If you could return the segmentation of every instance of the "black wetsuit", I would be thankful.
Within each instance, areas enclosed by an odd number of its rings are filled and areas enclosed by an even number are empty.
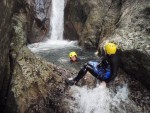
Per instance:
[[[108,83],[109,82],[112,80],[114,80],[114,79],[117,75],[117,73],[119,65],[119,56],[117,51],[116,54],[110,55],[105,55],[102,57],[100,58],[102,59],[101,62],[92,62],[92,61],[85,64],[81,70],[80,70],[78,74],[73,80],[76,82],[78,82],[87,72],[88,71],[95,77],[99,79],[101,80],[99,81],[104,81]]]

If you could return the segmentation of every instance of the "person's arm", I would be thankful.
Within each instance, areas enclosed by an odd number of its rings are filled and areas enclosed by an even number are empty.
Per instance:
[[[103,67],[105,63],[107,58],[106,59],[106,55],[104,49],[102,47],[101,54],[101,55],[99,59],[100,65],[98,66]]]
[[[116,55],[112,58],[111,67],[111,77],[107,80],[106,81],[107,83],[114,80],[117,75],[118,70],[119,66],[119,59],[117,55]]]

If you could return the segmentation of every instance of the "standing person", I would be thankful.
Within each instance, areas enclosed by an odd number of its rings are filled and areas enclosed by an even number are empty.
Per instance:
[[[90,61],[83,66],[76,77],[71,80],[67,79],[66,82],[68,85],[72,85],[77,84],[80,79],[83,78],[83,77],[87,72],[88,71],[95,77],[101,81],[101,82],[105,82],[107,83],[113,80],[114,80],[117,75],[117,73],[119,65],[119,57],[117,47],[114,43],[106,43],[104,47],[103,48],[103,54],[101,62],[94,61]]]

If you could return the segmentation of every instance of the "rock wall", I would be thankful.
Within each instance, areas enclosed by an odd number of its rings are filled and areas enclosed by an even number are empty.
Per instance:
[[[4,0],[1,2],[1,8],[7,12],[0,13],[1,17],[0,20],[1,24],[0,37],[1,35],[0,44],[1,49],[0,51],[1,55],[0,68],[0,112],[3,113],[40,113],[44,112],[49,113],[65,113],[69,110],[67,102],[64,102],[65,95],[64,91],[67,90],[63,79],[60,75],[55,66],[47,62],[42,59],[35,56],[27,47],[28,28],[29,16],[29,10],[30,10],[28,2],[24,0],[22,1],[18,0],[14,1]],[[67,105],[63,107],[64,103]]]
[[[71,13],[67,13],[69,12],[66,7],[66,12],[65,12],[67,16],[65,22],[65,26],[67,29],[67,26],[76,26],[73,28],[69,27],[66,31],[69,29],[70,30],[73,32],[76,32],[79,37],[79,44],[87,48],[97,48],[98,44],[100,38],[110,36],[115,29],[116,27],[115,25],[119,19],[120,15],[121,6],[122,6],[121,0],[106,0],[108,1],[102,0],[80,0],[75,1],[73,0],[69,0],[68,3],[71,10],[70,11]],[[78,38],[77,36],[76,39]],[[76,16],[73,16],[74,15]]]
[[[122,58],[122,68],[129,74],[133,77],[140,81],[149,89],[150,89],[150,44],[150,31],[149,33],[150,25],[150,2],[149,0],[139,1],[141,0],[131,1],[128,0],[124,1],[121,11],[121,15],[120,19],[117,24],[118,24],[118,27],[112,35],[112,36],[107,39],[102,40],[99,42],[105,42],[108,40],[117,43],[118,46],[121,50],[122,48],[121,60]],[[103,45],[102,43],[101,47]]]
[[[80,36],[83,28],[83,26],[87,18],[87,15],[85,11],[84,13],[83,7],[79,2],[78,0],[68,0],[66,4],[65,10],[64,21],[65,19],[64,26],[64,38],[67,39],[75,40],[79,39]]]
[[[27,18],[28,16],[27,23],[28,27],[27,28],[27,39],[28,43],[34,43],[42,41],[46,39],[48,35],[50,27],[50,20],[51,4],[51,0],[27,0],[27,7],[26,5],[27,13]]]
[[[67,90],[63,79],[58,73],[56,67],[37,57],[28,49],[26,45],[27,41],[27,32],[26,30],[28,26],[27,27],[26,21],[28,20],[28,16],[23,12],[22,11],[15,13],[13,16],[12,26],[13,30],[13,39],[10,45],[11,45],[11,50],[10,56],[13,63],[12,64],[13,70],[12,75],[13,75],[11,83],[11,89],[10,94],[8,97],[9,106],[13,106],[16,108],[17,112],[24,113],[35,113],[39,112],[40,113],[44,112],[49,113],[64,113],[68,111],[67,105],[65,106],[64,107],[65,102],[64,101],[65,95],[64,91]],[[17,107],[12,103],[11,98],[13,94]],[[5,110],[6,113],[9,113],[7,112],[9,111]],[[15,110],[14,113],[16,112]]]
[[[8,94],[9,84],[8,86],[9,82],[10,77],[11,79],[11,73],[10,75],[11,71],[10,68],[9,51],[11,39],[11,27],[10,20],[11,22],[12,13],[14,5],[15,0],[11,1],[13,0],[1,0],[0,3],[0,7],[1,5],[0,10],[1,10],[0,15],[0,110],[2,113],[2,107],[3,109],[6,103],[6,98]]]

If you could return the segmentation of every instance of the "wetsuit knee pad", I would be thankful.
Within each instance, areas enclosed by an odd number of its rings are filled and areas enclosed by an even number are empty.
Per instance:
[[[90,61],[86,64],[96,68],[99,64],[99,62],[94,61]]]
[[[105,75],[103,77],[104,80],[109,79],[111,75],[110,69],[109,71],[106,71]]]

